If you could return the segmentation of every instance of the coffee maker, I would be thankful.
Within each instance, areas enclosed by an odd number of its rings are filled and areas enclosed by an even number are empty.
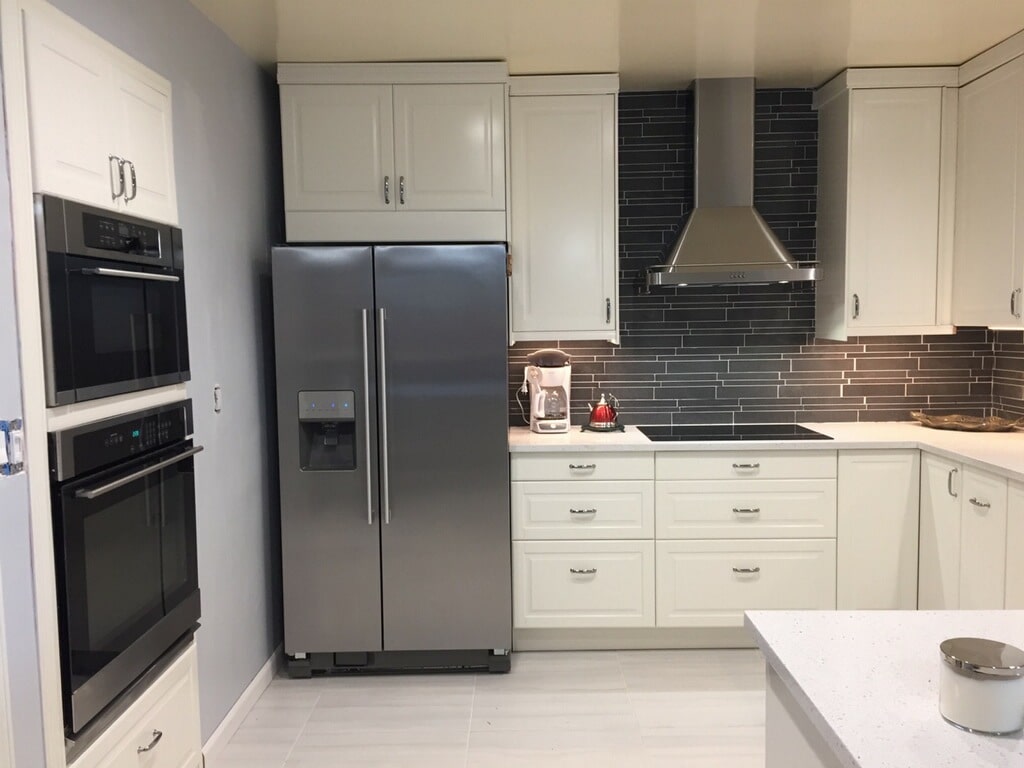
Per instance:
[[[544,434],[567,433],[569,429],[570,384],[571,374],[571,357],[559,349],[542,349],[527,355],[528,364],[524,371],[524,391],[528,386],[530,403],[530,431]]]

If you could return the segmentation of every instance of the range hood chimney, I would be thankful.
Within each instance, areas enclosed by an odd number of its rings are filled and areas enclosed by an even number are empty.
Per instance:
[[[694,84],[696,121],[695,206],[686,225],[669,253],[666,263],[647,270],[647,286],[789,282],[815,279],[815,267],[801,267],[792,257],[753,206],[754,78],[749,78],[697,79]]]

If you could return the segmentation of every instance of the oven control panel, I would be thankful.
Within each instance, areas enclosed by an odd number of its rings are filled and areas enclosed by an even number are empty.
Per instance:
[[[132,223],[110,217],[101,216],[90,213],[82,213],[82,221],[84,244],[88,247],[108,251],[156,258],[160,257],[160,231],[155,227]]]

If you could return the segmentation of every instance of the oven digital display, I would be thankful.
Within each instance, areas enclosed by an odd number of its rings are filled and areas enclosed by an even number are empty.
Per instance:
[[[158,259],[160,258],[160,237],[158,228],[149,226],[129,223],[112,218],[82,212],[83,236],[85,245],[90,248]]]

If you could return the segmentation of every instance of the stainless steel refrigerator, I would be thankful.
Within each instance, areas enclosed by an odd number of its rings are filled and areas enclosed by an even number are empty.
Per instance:
[[[504,245],[279,246],[272,254],[280,471],[284,638],[289,670],[295,676],[355,667],[484,665],[507,671],[511,634],[510,510],[507,441],[507,296]]]

